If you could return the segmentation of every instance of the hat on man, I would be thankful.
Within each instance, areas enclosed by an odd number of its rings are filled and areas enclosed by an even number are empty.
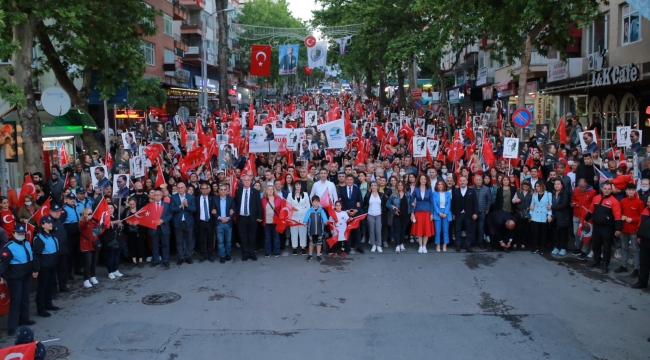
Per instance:
[[[17,224],[14,229],[14,233],[19,234],[25,234],[26,232],[25,226],[22,224]]]
[[[52,205],[50,209],[50,211],[60,211],[62,210],[62,206],[57,203],[56,203],[52,204]]]
[[[66,196],[67,199],[76,199],[76,195],[75,194],[71,192],[72,193],[70,193],[67,195]]]
[[[59,172],[56,170],[55,170],[50,174],[55,175],[59,178],[61,177]]]
[[[40,223],[41,227],[44,223],[53,223],[54,221],[52,217],[48,216],[45,216],[40,219]]]
[[[76,194],[80,194],[81,193],[85,194],[86,193],[85,189],[81,188],[80,188],[76,190]]]

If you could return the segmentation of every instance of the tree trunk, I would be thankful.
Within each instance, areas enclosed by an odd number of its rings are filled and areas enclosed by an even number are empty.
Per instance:
[[[409,81],[409,92],[411,91],[410,90],[418,88],[417,75],[417,63],[415,55],[409,67],[408,77]]]
[[[445,80],[444,78],[446,71],[442,70],[438,70],[437,74],[439,78],[440,84],[440,99],[441,109],[443,114],[443,118],[444,118],[447,125],[448,135],[451,139],[452,133],[450,124],[449,113],[449,107],[447,101],[447,93]]]
[[[517,104],[517,108],[524,108],[526,99],[526,87],[528,74],[530,66],[532,51],[532,40],[531,35],[529,32],[526,37],[525,44],[525,50],[521,58],[521,63],[519,75],[518,98]]]
[[[400,68],[397,72],[398,78],[398,84],[399,88],[398,92],[399,102],[399,109],[402,110],[406,111],[406,92],[404,86],[405,78],[404,73]]]
[[[366,68],[366,89],[365,91],[366,95],[369,99],[372,98],[373,93],[372,95],[373,78],[373,74],[372,67],[368,66]]]
[[[32,78],[32,51],[35,31],[37,20],[33,14],[29,14],[26,21],[12,25],[13,40],[19,44],[20,50],[14,53],[12,57],[14,83],[23,90],[25,100],[25,104],[17,107],[20,120],[22,127],[23,147],[24,155],[23,160],[24,170],[30,172],[44,172],[43,147],[41,125],[35,100],[33,83]]]
[[[228,85],[228,42],[227,38],[228,28],[227,13],[222,10],[228,9],[228,0],[216,0],[216,7],[217,11],[222,11],[217,14],[219,44],[218,45],[218,58],[219,80],[220,87],[219,88],[219,108],[227,110],[230,103],[228,95],[229,86]]]

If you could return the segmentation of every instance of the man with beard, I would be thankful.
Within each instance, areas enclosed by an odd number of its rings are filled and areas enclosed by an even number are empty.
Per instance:
[[[142,209],[144,206],[150,202],[149,196],[148,195],[144,193],[143,188],[142,182],[138,181],[137,180],[134,184],[134,192],[129,196],[136,201],[136,205],[137,209],[138,210]]]

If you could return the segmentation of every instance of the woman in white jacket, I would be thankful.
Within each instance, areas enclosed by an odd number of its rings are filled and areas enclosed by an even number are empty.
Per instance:
[[[310,206],[309,195],[302,188],[301,182],[298,181],[293,184],[293,191],[287,196],[287,200],[294,210],[292,216],[292,220],[300,222],[304,220],[305,215]],[[305,247],[307,244],[307,227],[303,225],[301,226],[291,226],[290,231],[291,241],[293,250],[292,255],[298,255],[298,247],[299,245],[303,256],[306,255],[306,251]]]

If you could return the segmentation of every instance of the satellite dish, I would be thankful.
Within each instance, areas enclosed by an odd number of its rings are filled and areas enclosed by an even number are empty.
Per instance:
[[[68,94],[64,90],[59,87],[50,87],[42,92],[41,98],[41,102],[44,109],[48,114],[58,117],[67,114],[71,107],[71,100]]]

